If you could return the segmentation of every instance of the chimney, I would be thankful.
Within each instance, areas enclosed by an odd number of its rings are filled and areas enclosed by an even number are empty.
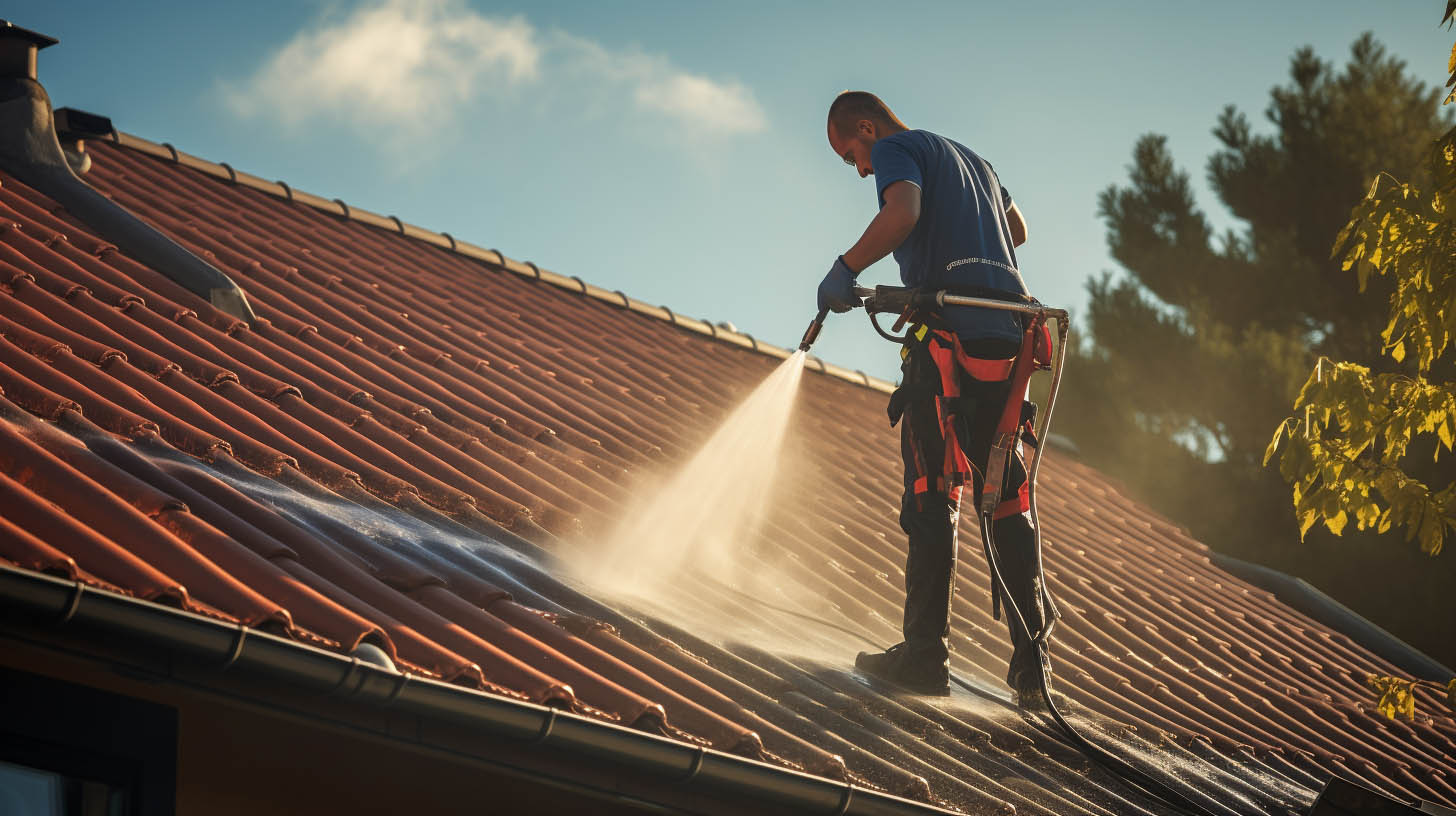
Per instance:
[[[190,252],[86,184],[73,170],[58,139],[50,100],[37,78],[37,52],[58,41],[0,19],[0,170],[54,200],[90,230],[118,247],[123,253],[163,274],[230,315],[251,323],[257,319],[242,289],[223,272]]]
[[[15,26],[9,21],[0,20],[0,29],[4,29],[0,36],[0,78],[27,78],[31,80],[37,80],[37,54],[40,49],[56,44],[59,40]]]

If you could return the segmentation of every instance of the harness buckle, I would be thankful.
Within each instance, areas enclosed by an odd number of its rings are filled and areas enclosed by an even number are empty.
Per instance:
[[[1003,481],[1007,464],[1016,436],[1014,432],[998,432],[993,438],[990,457],[987,467],[980,505],[980,513],[987,517],[993,516],[1000,502]]]

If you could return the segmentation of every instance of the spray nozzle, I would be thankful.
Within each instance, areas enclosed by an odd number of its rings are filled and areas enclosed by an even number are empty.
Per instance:
[[[820,310],[810,323],[804,334],[798,347],[799,351],[807,352],[818,336],[823,326],[823,324],[828,314],[828,308]]]

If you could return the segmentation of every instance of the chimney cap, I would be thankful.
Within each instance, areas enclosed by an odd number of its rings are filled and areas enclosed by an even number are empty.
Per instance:
[[[58,134],[63,138],[86,139],[111,138],[115,137],[115,128],[108,117],[68,107],[54,109],[53,117]]]
[[[0,39],[14,38],[23,40],[39,49],[45,48],[58,43],[57,39],[34,31],[17,26],[8,20],[0,19]]]
[[[0,79],[28,79],[33,81],[37,79],[37,55],[40,50],[58,42],[56,39],[15,25],[8,20],[0,19]]]

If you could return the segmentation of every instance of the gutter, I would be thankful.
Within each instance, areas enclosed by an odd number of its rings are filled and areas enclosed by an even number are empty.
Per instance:
[[[0,564],[0,609],[44,627],[55,627],[106,639],[120,638],[139,641],[226,671],[239,671],[307,691],[324,692],[367,706],[392,709],[468,727],[505,740],[586,759],[608,761],[660,778],[663,784],[719,797],[740,797],[801,813],[843,816],[887,816],[954,813],[930,805],[613,725],[551,708],[499,697],[425,677],[399,673],[354,657],[346,657],[237,624],[231,624],[71,581]]]
[[[1347,607],[1304,580],[1270,568],[1210,551],[1210,559],[1218,567],[1258,587],[1274,594],[1280,601],[1349,638],[1359,645],[1391,663],[1410,676],[1443,684],[1456,675],[1452,670]]]

